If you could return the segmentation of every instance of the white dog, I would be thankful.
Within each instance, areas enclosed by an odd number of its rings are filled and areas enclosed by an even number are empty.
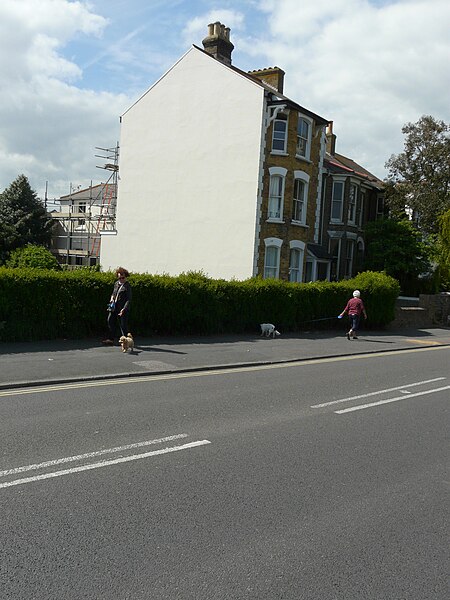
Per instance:
[[[128,348],[132,353],[134,346],[134,341],[132,336],[131,333],[128,333],[127,336],[123,335],[119,338],[119,342],[122,348],[122,352],[127,352]]]
[[[280,332],[276,329],[274,324],[269,323],[262,323],[261,325],[260,323],[261,331],[261,336],[271,337],[275,338],[275,336],[280,335]]]

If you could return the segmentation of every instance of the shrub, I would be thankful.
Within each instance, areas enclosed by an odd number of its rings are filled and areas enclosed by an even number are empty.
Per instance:
[[[175,277],[164,275],[132,274],[129,279],[133,293],[130,316],[130,330],[137,335],[214,334],[226,332],[257,332],[261,322],[273,322],[284,331],[296,331],[308,328],[329,328],[341,326],[337,318],[355,288],[360,289],[369,315],[367,327],[382,327],[394,319],[395,301],[399,292],[399,282],[383,273],[365,272],[350,280],[336,283],[320,282],[301,284],[255,278],[244,281],[212,280],[200,273],[188,273]],[[106,333],[106,307],[115,279],[114,272],[102,273],[89,270],[63,271],[0,267],[0,321],[5,321],[5,325],[0,331],[0,341],[16,341],[58,338],[79,338]]]
[[[26,267],[40,269],[57,270],[60,268],[56,259],[49,250],[42,246],[29,244],[23,247],[11,251],[9,258],[6,262],[6,267],[13,268],[21,268]]]

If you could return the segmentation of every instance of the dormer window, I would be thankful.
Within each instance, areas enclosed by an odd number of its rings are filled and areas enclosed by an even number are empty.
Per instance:
[[[272,152],[285,154],[287,147],[287,115],[279,114],[273,125]]]
[[[299,116],[297,128],[297,141],[296,156],[309,160],[310,156],[311,140],[312,125],[312,121],[302,116]]]

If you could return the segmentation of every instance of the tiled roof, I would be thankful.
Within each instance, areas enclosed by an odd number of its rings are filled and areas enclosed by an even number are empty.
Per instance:
[[[331,167],[336,171],[342,171],[346,173],[352,173],[375,185],[375,187],[382,188],[384,185],[383,181],[368,171],[363,167],[351,159],[337,153],[333,155],[326,153],[325,159],[325,163]]]

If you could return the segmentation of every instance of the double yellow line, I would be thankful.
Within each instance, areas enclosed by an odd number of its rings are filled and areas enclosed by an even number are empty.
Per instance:
[[[81,389],[116,385],[135,384],[162,381],[222,375],[278,369],[289,368],[328,363],[381,358],[388,356],[397,356],[401,354],[405,354],[444,350],[450,350],[450,345],[435,345],[424,348],[418,348],[353,355],[338,356],[322,358],[288,361],[279,363],[230,367],[195,371],[187,371],[180,373],[173,373],[150,375],[139,375],[122,378],[115,378],[90,381],[85,381],[9,389],[0,391],[0,398],[5,397],[30,394],[45,393],[56,391]]]

